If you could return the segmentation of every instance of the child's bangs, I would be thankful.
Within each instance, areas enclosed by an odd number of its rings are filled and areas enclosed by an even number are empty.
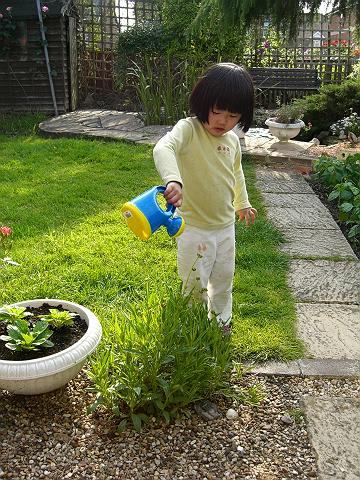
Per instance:
[[[234,113],[238,114],[243,112],[244,108],[244,99],[240,98],[239,96],[239,92],[237,92],[237,95],[229,95],[227,91],[227,94],[223,94],[217,98],[214,107],[219,109],[222,110],[226,110],[232,113]]]

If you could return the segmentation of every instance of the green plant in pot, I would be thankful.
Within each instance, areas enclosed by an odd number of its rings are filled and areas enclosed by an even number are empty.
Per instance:
[[[301,107],[295,103],[281,105],[274,116],[268,119],[264,122],[269,128],[270,133],[278,139],[278,142],[273,143],[270,148],[273,150],[286,151],[297,150],[295,151],[300,151],[304,148],[295,143],[289,141],[298,135],[300,131],[305,125],[302,119],[304,113]]]
[[[30,395],[48,392],[64,386],[80,371],[89,356],[95,349],[100,341],[102,333],[101,326],[96,316],[89,310],[81,305],[71,302],[58,299],[36,299],[3,306],[0,310],[0,388],[16,394]]]

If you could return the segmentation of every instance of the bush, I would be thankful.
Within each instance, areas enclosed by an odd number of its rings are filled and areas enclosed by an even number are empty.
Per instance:
[[[300,106],[304,112],[304,116],[303,121],[307,124],[311,124],[312,128],[306,131],[301,132],[298,138],[301,140],[308,140],[312,138],[322,131],[327,131],[332,124],[350,114],[351,111],[360,112],[360,79],[349,79],[340,84],[329,84],[321,87],[319,93],[295,100],[294,103]]]
[[[350,115],[336,122],[330,126],[330,131],[332,135],[342,137],[347,137],[349,133],[354,133],[357,137],[360,133],[360,119],[359,115],[355,112],[351,111]]]
[[[210,10],[207,22],[202,22],[200,27],[196,30],[190,31],[189,26],[196,16],[200,2],[196,0],[182,0],[180,10],[178,0],[165,0],[161,4],[161,23],[137,25],[126,31],[120,33],[117,47],[116,76],[117,87],[130,98],[134,98],[134,93],[138,96],[137,82],[132,74],[135,63],[137,72],[143,72],[146,84],[161,74],[161,83],[167,87],[169,83],[174,83],[174,79],[178,79],[180,68],[183,68],[182,77],[194,81],[193,72],[201,73],[207,65],[219,61],[229,61],[241,63],[245,46],[245,42],[238,41],[242,38],[242,32],[240,28],[235,28],[225,36],[219,25],[218,12],[215,6]],[[184,116],[184,109],[167,120],[159,117],[155,123],[169,123]],[[138,97],[138,103],[133,105],[133,109],[144,108],[144,102]],[[172,70],[164,83],[170,58]],[[157,92],[163,97],[169,97],[167,92],[162,91],[160,85]],[[185,82],[185,90],[190,91],[193,85]],[[153,72],[147,71],[150,65]],[[178,90],[184,86],[179,83]]]
[[[314,164],[314,179],[323,183],[327,186],[332,188],[328,197],[329,201],[336,201],[339,209],[339,220],[347,224],[349,228],[349,238],[355,242],[360,242],[360,154],[349,155],[345,160],[337,160],[326,157],[320,157]]]
[[[179,290],[169,288],[165,297],[159,293],[149,293],[140,306],[131,307],[119,317],[109,319],[111,326],[103,331],[112,332],[96,352],[89,375],[93,382],[97,396],[91,410],[102,404],[120,418],[119,429],[125,429],[129,419],[136,430],[140,430],[143,422],[147,422],[150,416],[162,416],[168,423],[180,409],[190,403],[217,392],[227,385],[230,376],[231,360],[230,339],[224,336],[216,321],[208,319],[206,310],[202,305],[194,303],[191,305],[188,297],[184,297]]]

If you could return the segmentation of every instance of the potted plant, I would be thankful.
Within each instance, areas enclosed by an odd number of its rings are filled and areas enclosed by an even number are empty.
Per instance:
[[[68,382],[80,371],[89,355],[95,350],[101,339],[102,331],[100,323],[94,314],[86,308],[76,303],[55,299],[35,299],[8,305],[0,309],[0,330],[2,334],[0,338],[0,389],[4,389],[16,394],[32,395],[48,392],[64,386]],[[76,323],[77,333],[69,333],[70,329]],[[68,340],[64,344],[65,336]]]
[[[291,103],[280,106],[275,116],[266,120],[265,123],[269,128],[271,134],[278,138],[279,142],[273,144],[270,149],[285,150],[297,149],[297,146],[289,143],[289,140],[297,136],[301,130],[305,125],[301,119],[303,116],[303,111],[301,107],[295,103]]]

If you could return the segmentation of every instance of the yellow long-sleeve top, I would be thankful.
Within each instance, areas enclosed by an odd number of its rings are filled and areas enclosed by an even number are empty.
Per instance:
[[[183,185],[183,202],[179,212],[184,219],[186,224],[207,229],[219,229],[231,225],[235,220],[235,210],[250,207],[241,162],[241,149],[239,139],[234,132],[230,131],[219,137],[211,135],[196,117],[189,117],[178,122],[171,131],[159,140],[154,149],[153,154],[156,167],[165,185],[173,180]]]

